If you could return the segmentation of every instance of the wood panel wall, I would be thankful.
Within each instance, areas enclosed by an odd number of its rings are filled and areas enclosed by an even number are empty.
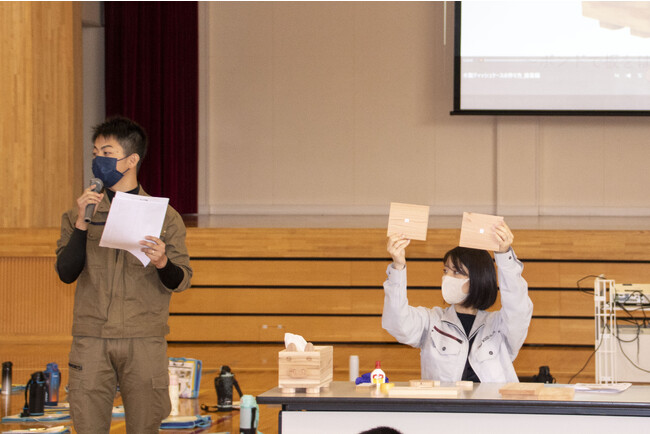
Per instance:
[[[74,298],[74,285],[66,285],[59,280],[55,274],[53,258],[8,257],[0,259],[0,274],[2,278],[2,289],[0,293],[0,335],[5,342],[45,341],[64,341],[69,340],[72,322],[72,309]]]
[[[0,107],[0,159],[4,168],[0,171],[0,203],[4,204],[0,217],[0,228],[30,228],[59,226],[61,213],[72,205],[82,186],[82,121],[81,2],[0,2],[0,93],[2,100]]]
[[[382,360],[398,381],[419,377],[419,351],[397,343],[381,327],[382,285],[389,260],[385,251],[385,231],[378,229],[231,229],[188,228],[187,242],[194,271],[193,288],[172,297],[170,323],[170,355],[201,358],[207,369],[217,369],[224,363],[235,369],[275,376],[284,332],[298,333],[317,343],[331,342],[335,347],[335,377],[345,379],[349,355],[360,356],[362,370],[372,368],[375,360]],[[592,278],[584,280],[581,291],[575,283],[584,276],[602,274],[619,282],[646,283],[650,281],[650,237],[647,231],[516,231],[515,249],[525,265],[524,272],[535,307],[528,338],[515,362],[519,376],[535,375],[540,365],[549,365],[559,382],[566,382],[584,366],[584,370],[574,381],[593,381],[594,370],[593,349],[594,336]],[[0,230],[0,315],[8,320],[0,322],[0,352],[5,354],[19,342],[33,343],[58,342],[65,347],[69,342],[74,286],[59,283],[53,268],[55,244],[59,231],[54,229]],[[430,230],[427,243],[413,243],[409,251],[409,298],[412,305],[441,305],[440,283],[442,254],[459,238],[456,230]]]
[[[281,341],[285,331],[302,334],[310,340],[333,343],[335,347],[335,370],[344,376],[349,355],[360,355],[362,369],[371,369],[375,360],[383,360],[396,378],[409,379],[419,376],[419,350],[397,344],[381,327],[382,285],[388,263],[384,229],[214,229],[198,231],[188,234],[195,273],[192,290],[172,298],[169,340],[181,343],[211,342],[220,347],[229,343],[262,366],[274,369],[275,352],[282,348]],[[588,275],[603,275],[621,282],[645,282],[650,280],[649,252],[650,233],[646,231],[601,231],[517,230],[514,249],[525,264],[524,277],[528,280],[535,310],[528,337],[514,365],[521,377],[535,375],[541,365],[549,365],[559,382],[566,382],[583,369],[573,381],[593,381],[594,369],[593,350],[594,336],[592,279],[585,279],[582,291],[577,285],[578,280]],[[429,230],[427,243],[413,243],[409,248],[409,297],[411,304],[429,306],[442,304],[439,286],[444,252],[458,241],[459,230]],[[249,344],[255,350],[243,351]]]

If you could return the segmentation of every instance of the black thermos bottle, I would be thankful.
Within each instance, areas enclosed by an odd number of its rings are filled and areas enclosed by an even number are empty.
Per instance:
[[[31,378],[26,385],[25,394],[25,405],[21,416],[38,416],[44,414],[44,408],[46,392],[46,381],[44,373],[41,370],[32,374]]]
[[[241,397],[242,393],[236,380],[229,367],[224,365],[221,369],[220,375],[216,377],[214,382],[217,395],[217,411],[232,411],[233,395],[233,386],[235,387],[240,397]]]

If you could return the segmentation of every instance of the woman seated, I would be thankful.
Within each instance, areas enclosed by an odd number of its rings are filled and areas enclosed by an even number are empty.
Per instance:
[[[394,261],[387,269],[387,278],[384,284],[385,298],[381,325],[401,343],[421,349],[421,378],[451,383],[461,380],[479,382],[517,382],[518,378],[513,366],[513,362],[526,337],[532,315],[533,305],[528,295],[528,286],[522,275],[523,265],[517,258],[511,247],[514,236],[504,221],[493,227],[500,248],[494,254],[498,274],[501,297],[501,309],[493,312],[486,312],[495,302],[499,291],[494,263],[489,253],[484,250],[456,247],[445,254],[443,260],[442,295],[449,307],[413,307],[408,304],[405,251],[410,241],[403,236],[396,235],[389,237],[387,249]]]

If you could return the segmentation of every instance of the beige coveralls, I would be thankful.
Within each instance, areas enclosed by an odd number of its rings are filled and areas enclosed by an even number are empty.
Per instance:
[[[109,433],[111,414],[118,383],[125,410],[127,432],[134,434],[158,433],[161,421],[168,416],[171,408],[168,391],[168,360],[166,352],[167,345],[164,337],[169,331],[168,323],[170,294],[189,288],[192,272],[185,243],[185,226],[179,214],[168,205],[160,238],[165,243],[167,259],[182,269],[184,276],[180,285],[172,291],[163,285],[153,264],[144,267],[136,257],[125,251],[99,246],[110,204],[106,195],[98,206],[87,232],[86,259],[84,268],[77,280],[72,329],[73,341],[69,357],[69,401],[74,427],[78,433]],[[76,208],[65,213],[62,218],[61,237],[57,243],[57,257],[67,244],[73,231],[78,212]],[[139,195],[147,195],[140,187]]]

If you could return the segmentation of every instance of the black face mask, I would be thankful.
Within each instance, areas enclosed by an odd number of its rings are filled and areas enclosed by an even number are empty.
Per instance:
[[[117,162],[129,157],[126,157],[119,159],[110,157],[96,156],[92,162],[92,169],[93,175],[101,180],[106,188],[110,188],[120,181],[123,176],[129,169],[122,173],[116,169]]]

